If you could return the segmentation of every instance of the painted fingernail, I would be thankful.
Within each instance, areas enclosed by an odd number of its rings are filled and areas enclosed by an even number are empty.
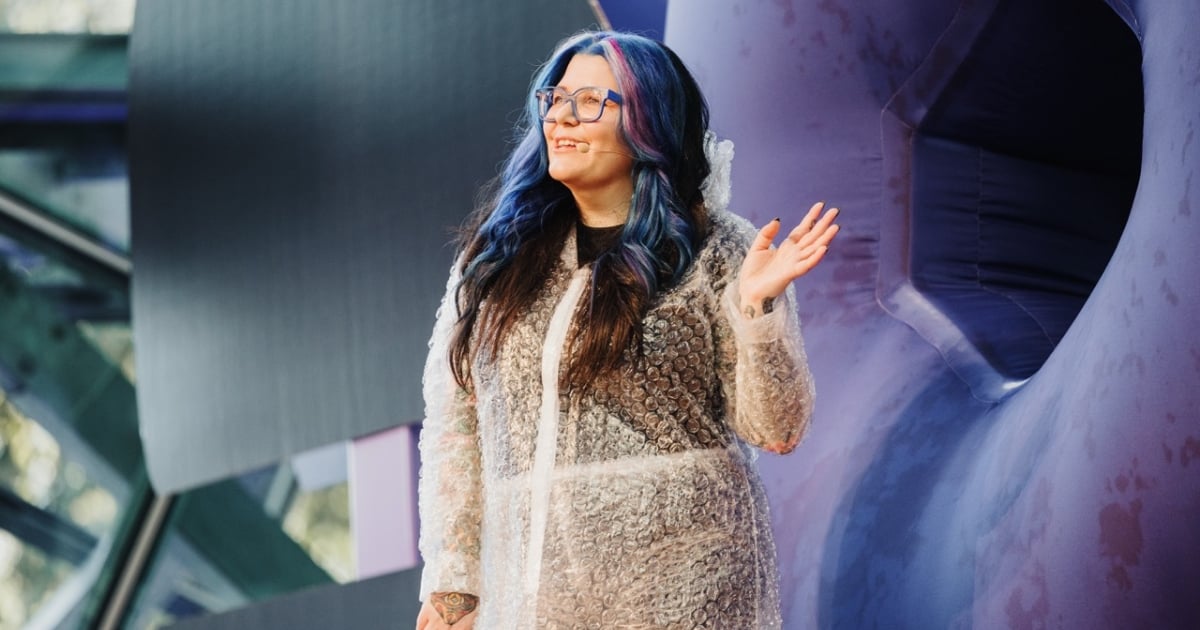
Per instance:
[[[773,219],[774,222],[778,222],[782,220],[781,219],[780,217],[777,217]]]

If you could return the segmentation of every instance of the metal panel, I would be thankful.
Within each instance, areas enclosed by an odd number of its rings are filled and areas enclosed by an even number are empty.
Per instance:
[[[421,419],[420,374],[435,308],[451,260],[450,231],[470,209],[478,186],[496,173],[532,71],[559,39],[595,21],[587,2],[540,0],[509,2],[354,0],[150,0],[139,4],[131,45],[130,150],[134,274],[133,299],[142,431],[151,479],[159,492],[173,492],[235,474],[306,449]]]
[[[420,568],[344,585],[322,586],[273,599],[242,609],[223,614],[187,620],[170,626],[171,630],[217,630],[254,628],[260,630],[284,629],[291,630],[326,630],[332,628],[353,628],[361,630],[405,628],[413,625],[420,606],[416,596],[420,578]]]

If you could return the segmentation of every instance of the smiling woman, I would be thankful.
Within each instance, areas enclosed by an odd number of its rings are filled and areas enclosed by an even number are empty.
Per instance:
[[[597,55],[578,55],[572,58],[557,86],[548,91],[544,88],[538,92],[539,106],[548,152],[550,177],[571,188],[584,225],[600,227],[624,224],[632,191],[631,172],[634,160],[630,149],[621,136],[619,115],[604,115],[607,110],[619,109],[621,100],[616,79],[605,58]]]
[[[774,248],[778,219],[758,231],[722,207],[728,192],[708,181],[715,141],[708,129],[708,108],[690,72],[673,52],[655,41],[627,34],[600,32],[581,34],[562,43],[534,78],[520,143],[506,162],[493,196],[468,221],[435,326],[424,376],[426,417],[421,437],[421,548],[425,561],[418,628],[720,627],[775,628],[780,626],[776,562],[765,496],[749,459],[748,445],[783,454],[795,448],[808,426],[814,392],[788,284],[818,263],[837,231],[835,212],[818,205]]]

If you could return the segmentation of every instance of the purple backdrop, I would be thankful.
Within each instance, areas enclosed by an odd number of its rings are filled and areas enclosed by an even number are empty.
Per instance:
[[[1193,141],[1200,106],[1200,4],[1126,1],[1041,3],[997,0],[896,2],[693,0],[669,4],[664,38],[692,67],[711,101],[716,131],[736,141],[733,208],[760,224],[779,214],[794,223],[813,200],[826,199],[842,208],[842,233],[825,264],[797,285],[818,392],[817,415],[807,441],[791,456],[762,458],[783,565],[786,627],[1200,628],[1200,528],[1200,342],[1193,329],[1200,320],[1200,230],[1192,185],[1200,165],[1200,143]],[[978,252],[946,251],[945,224],[979,219]],[[1055,62],[1081,46],[1094,46],[1067,67],[1067,90]],[[1100,264],[1080,266],[1062,284],[1043,281],[1084,257]],[[975,286],[976,293],[945,293],[957,273]],[[925,277],[929,257],[960,264]],[[1144,128],[1137,125],[1136,96],[1144,95]],[[1056,37],[1021,38],[1043,26]],[[1108,58],[1108,50],[1131,50],[1133,57]],[[1132,84],[1121,70],[1142,69]],[[999,270],[1003,278],[989,286],[987,274]]]

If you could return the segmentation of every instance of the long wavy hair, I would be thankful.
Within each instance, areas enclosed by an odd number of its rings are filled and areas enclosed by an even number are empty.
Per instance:
[[[593,261],[590,291],[585,295],[587,319],[574,329],[564,379],[566,385],[582,385],[621,365],[627,347],[640,351],[642,319],[658,292],[678,282],[693,260],[707,232],[707,219],[700,188],[711,170],[703,148],[709,121],[708,106],[694,78],[674,52],[654,40],[630,34],[604,31],[581,33],[563,41],[533,77],[526,108],[517,129],[517,142],[485,198],[464,224],[460,242],[461,280],[455,293],[459,316],[449,350],[453,374],[460,385],[470,389],[470,366],[480,348],[494,356],[514,324],[532,303],[554,265],[578,213],[569,189],[548,175],[548,154],[533,92],[558,83],[575,54],[598,55],[607,61],[624,100],[618,109],[620,133],[634,156],[632,171],[633,191],[628,217],[616,245]]]

